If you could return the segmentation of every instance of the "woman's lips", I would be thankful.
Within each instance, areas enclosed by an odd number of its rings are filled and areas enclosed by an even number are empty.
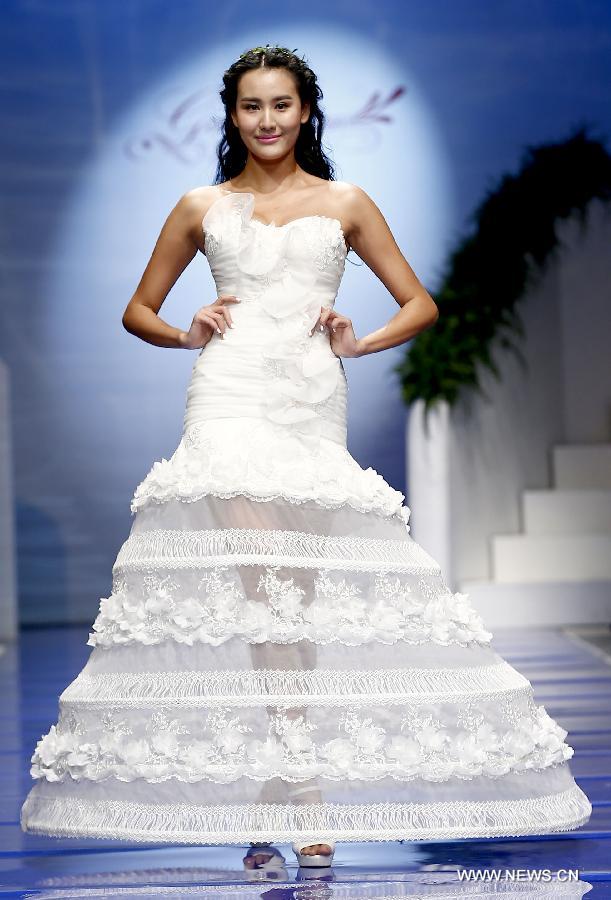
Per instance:
[[[263,143],[272,143],[279,139],[280,135],[276,135],[274,136],[265,137],[261,136],[257,136],[257,140]]]

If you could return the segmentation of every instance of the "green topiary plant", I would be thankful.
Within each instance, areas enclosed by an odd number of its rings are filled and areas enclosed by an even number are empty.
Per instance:
[[[425,420],[431,407],[441,399],[455,405],[465,388],[484,393],[479,380],[480,365],[491,370],[498,380],[501,374],[491,357],[495,344],[513,351],[524,364],[523,356],[514,336],[524,337],[524,329],[516,308],[531,277],[554,252],[557,245],[555,221],[578,211],[583,227],[587,205],[592,198],[611,199],[611,156],[601,141],[587,137],[585,127],[581,127],[564,142],[527,148],[517,175],[504,175],[471,216],[474,232],[463,239],[451,254],[439,289],[434,296],[441,315],[435,325],[412,340],[401,363],[392,369],[399,374],[403,398],[407,405],[419,399],[424,400]]]

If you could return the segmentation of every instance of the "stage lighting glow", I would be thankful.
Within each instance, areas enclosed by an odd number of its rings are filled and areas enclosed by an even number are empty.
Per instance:
[[[126,110],[100,140],[99,151],[79,176],[54,249],[55,273],[47,289],[45,335],[53,350],[54,373],[49,387],[53,411],[77,458],[79,493],[98,504],[115,502],[114,492],[131,491],[156,458],[172,453],[180,437],[185,392],[196,353],[162,350],[139,341],[121,329],[121,315],[145,267],[163,221],[182,193],[198,185],[212,183],[221,106],[218,96],[222,72],[244,49],[267,40],[300,49],[319,76],[328,124],[323,138],[327,152],[337,164],[337,178],[361,185],[380,206],[407,258],[429,289],[454,225],[454,197],[443,134],[407,60],[393,57],[371,37],[349,30],[321,29],[311,21],[258,29],[209,48],[202,42],[201,52],[177,70],[168,71],[146,89],[137,105]],[[379,399],[393,395],[391,368],[398,350],[347,363],[352,396],[359,395],[359,410],[351,409],[351,448],[357,452],[360,436],[369,443],[384,405]],[[347,265],[336,308],[353,319],[358,335],[380,328],[398,309],[389,294],[366,268]],[[205,259],[199,256],[184,274],[159,312],[172,325],[187,328],[197,307],[214,300],[214,286]]]

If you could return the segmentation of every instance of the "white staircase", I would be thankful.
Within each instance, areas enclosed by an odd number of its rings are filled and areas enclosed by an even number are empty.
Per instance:
[[[490,628],[516,624],[543,625],[611,622],[611,444],[560,445],[553,448],[552,467],[554,488],[547,490],[525,490],[522,495],[522,533],[493,535],[490,541],[492,581],[463,581],[458,588],[467,594]]]

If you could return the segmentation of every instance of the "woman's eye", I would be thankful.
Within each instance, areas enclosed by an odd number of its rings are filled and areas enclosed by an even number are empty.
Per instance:
[[[248,110],[256,109],[258,105],[254,104],[246,104],[245,109]],[[281,102],[282,103],[277,104],[277,106],[283,109],[289,108],[287,107],[289,106],[285,103]]]

